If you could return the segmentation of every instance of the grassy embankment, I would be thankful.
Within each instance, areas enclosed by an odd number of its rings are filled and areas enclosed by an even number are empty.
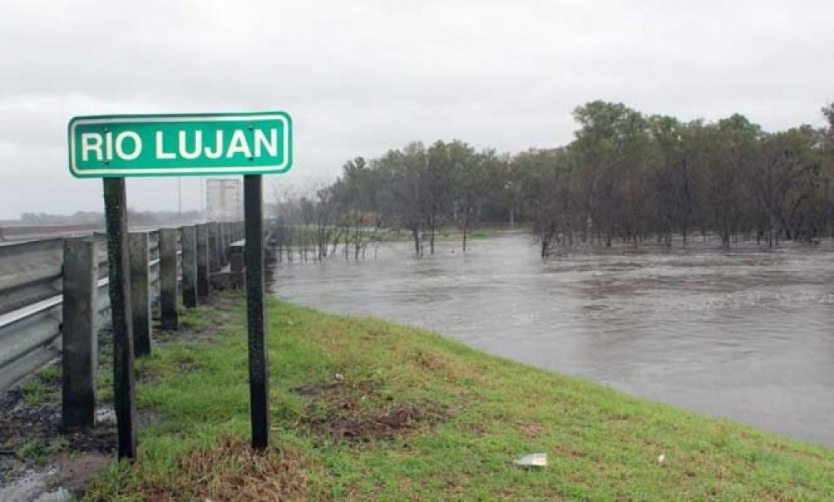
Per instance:
[[[252,455],[248,448],[247,350],[243,306],[236,295],[225,309],[200,308],[185,315],[190,331],[157,348],[151,357],[139,362],[138,404],[141,409],[153,409],[158,419],[140,433],[140,455],[137,462],[111,466],[87,493],[89,498],[109,500],[119,497],[137,499],[328,499],[387,500],[486,499],[703,499],[752,500],[831,499],[834,495],[834,450],[796,442],[727,421],[717,420],[618,393],[600,386],[485,355],[437,335],[376,320],[339,317],[277,302],[270,304],[270,389],[274,447],[264,456]],[[530,470],[512,465],[510,460],[530,452],[548,452],[549,466]]]

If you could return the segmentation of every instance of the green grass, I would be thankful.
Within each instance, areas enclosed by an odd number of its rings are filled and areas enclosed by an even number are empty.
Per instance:
[[[57,437],[48,440],[42,439],[28,441],[16,449],[15,453],[18,458],[26,460],[37,466],[44,466],[52,456],[64,450],[67,445],[67,441],[61,437]]]
[[[481,240],[494,238],[496,236],[496,232],[485,229],[476,229],[474,230],[470,230],[467,236],[467,240]],[[463,236],[463,232],[461,230],[453,229],[445,229],[438,231],[437,237],[441,240],[462,240]]]
[[[60,385],[61,373],[60,366],[53,364],[44,368],[21,384],[21,393],[24,404],[31,406],[41,405],[49,403],[60,403]]]
[[[154,410],[160,419],[140,432],[139,460],[112,466],[86,495],[92,499],[199,499],[256,498],[380,500],[494,499],[595,500],[825,500],[834,498],[834,450],[794,441],[725,420],[719,420],[630,396],[581,380],[554,374],[484,354],[437,335],[376,320],[335,316],[274,301],[269,304],[270,391],[273,447],[266,456],[252,455],[244,444],[249,436],[245,316],[239,297],[226,297],[227,307],[189,311],[183,321],[198,333],[173,336],[139,364],[138,407]],[[512,465],[510,460],[532,452],[548,452],[549,466],[531,471]],[[407,417],[401,428],[380,431],[373,429],[393,417]],[[358,441],[337,433],[344,423],[358,430]],[[303,386],[312,392],[290,391]]]

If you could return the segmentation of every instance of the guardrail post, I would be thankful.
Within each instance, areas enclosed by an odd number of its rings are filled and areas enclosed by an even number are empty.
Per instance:
[[[64,429],[95,426],[96,395],[97,341],[95,326],[97,315],[97,261],[94,242],[91,238],[83,240],[67,240],[64,244],[63,294],[62,353],[62,425]]]
[[[209,267],[209,237],[208,224],[201,224],[196,226],[197,246],[197,285],[198,295],[200,299],[208,297],[210,292],[209,281],[210,272]]]
[[[218,251],[219,242],[218,235],[218,226],[216,222],[211,222],[208,224],[209,234],[209,258],[210,272],[215,272],[220,269]]]
[[[218,261],[221,268],[225,266],[227,262],[226,249],[228,243],[226,234],[225,229],[225,223],[219,221],[218,226]]]
[[[233,286],[236,289],[242,288],[245,283],[244,246],[237,245],[233,245],[230,249],[231,254],[230,258],[231,262],[231,270]]]
[[[161,330],[178,330],[178,312],[177,308],[178,288],[177,259],[177,229],[168,228],[159,230],[160,262],[160,296]]]
[[[183,303],[185,307],[192,308],[198,306],[197,281],[197,247],[196,230],[194,226],[185,226],[181,227],[182,243],[182,251]]]
[[[151,353],[151,322],[150,299],[149,268],[149,236],[147,232],[129,233],[130,284],[131,288],[132,318],[135,356],[143,356]]]
[[[224,246],[224,252],[225,262],[228,264],[231,258],[231,245],[234,241],[231,228],[231,223],[225,223],[224,226],[225,237]]]

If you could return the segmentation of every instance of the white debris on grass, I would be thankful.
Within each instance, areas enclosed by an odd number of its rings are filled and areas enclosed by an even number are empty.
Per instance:
[[[95,424],[116,424],[116,417],[115,410],[110,407],[102,407],[96,409],[95,415]]]
[[[513,461],[513,464],[520,466],[527,467],[545,467],[547,464],[547,453],[533,453],[524,456],[520,458]]]

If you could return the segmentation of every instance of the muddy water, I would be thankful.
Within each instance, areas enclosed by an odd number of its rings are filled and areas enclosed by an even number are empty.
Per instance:
[[[283,263],[275,271],[275,293],[284,299],[334,312],[381,317],[441,332],[482,350],[555,371],[583,377],[622,390],[716,416],[727,417],[806,440],[834,445],[834,249],[784,248],[773,252],[741,247],[728,253],[701,245],[688,249],[645,248],[639,251],[579,252],[542,262],[532,241],[523,234],[508,234],[496,239],[475,242],[472,251],[462,254],[457,243],[442,243],[436,255],[415,259],[407,242],[380,248],[377,260],[369,259],[363,262]]]

